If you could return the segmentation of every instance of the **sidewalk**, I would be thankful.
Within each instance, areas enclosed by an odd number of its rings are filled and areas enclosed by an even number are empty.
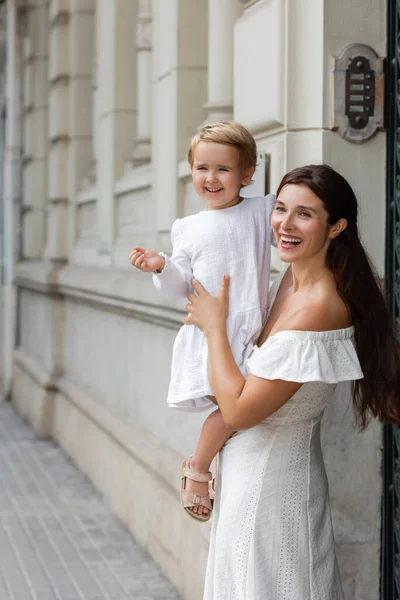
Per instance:
[[[179,596],[145,551],[137,545],[131,535],[109,511],[87,478],[79,472],[60,448],[51,442],[37,439],[31,429],[22,422],[9,404],[0,404],[0,600],[180,600]]]

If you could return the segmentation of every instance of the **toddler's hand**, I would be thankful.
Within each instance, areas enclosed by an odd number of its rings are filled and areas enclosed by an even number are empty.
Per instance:
[[[140,247],[135,247],[132,251],[129,256],[130,263],[137,268],[143,272],[152,272],[157,271],[161,272],[165,265],[165,260],[157,252]]]

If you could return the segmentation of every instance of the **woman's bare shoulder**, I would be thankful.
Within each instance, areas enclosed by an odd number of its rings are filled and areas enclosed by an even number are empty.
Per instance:
[[[328,331],[338,329],[343,329],[349,327],[351,323],[349,312],[344,302],[336,290],[335,293],[327,294],[323,294],[315,298],[310,299],[308,303],[301,305],[292,316],[290,320],[290,329],[309,331]]]

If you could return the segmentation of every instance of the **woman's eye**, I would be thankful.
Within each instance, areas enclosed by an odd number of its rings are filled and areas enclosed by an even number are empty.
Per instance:
[[[278,212],[284,212],[284,208],[281,206],[275,206],[274,210]]]
[[[307,217],[311,217],[311,215],[309,213],[305,212],[301,212],[301,214],[300,212],[301,216]]]

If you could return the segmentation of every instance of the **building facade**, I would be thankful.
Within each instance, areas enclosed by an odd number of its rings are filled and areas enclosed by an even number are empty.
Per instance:
[[[383,0],[176,0],[7,0],[7,58],[3,60],[5,96],[3,194],[1,207],[2,243],[0,378],[2,392],[28,418],[40,435],[54,437],[102,492],[106,500],[188,600],[201,599],[209,530],[185,517],[178,500],[180,463],[193,447],[203,418],[167,410],[166,399],[172,344],[183,317],[182,304],[157,297],[150,278],[129,266],[128,255],[135,244],[170,252],[170,226],[176,218],[202,209],[192,187],[186,153],[191,137],[202,123],[233,118],[248,127],[257,139],[260,163],[257,186],[273,193],[286,171],[307,163],[328,163],[342,173],[356,190],[361,206],[361,235],[382,277],[385,270],[386,190],[386,132],[380,131],[364,143],[351,143],[333,127],[341,104],[333,94],[333,61],[349,44],[366,43],[381,57],[386,57],[387,7]],[[380,597],[382,461],[382,426],[374,421],[365,432],[356,431],[350,402],[339,395],[323,419],[323,435],[339,561],[347,599],[376,600]],[[274,254],[273,269],[281,267]]]

